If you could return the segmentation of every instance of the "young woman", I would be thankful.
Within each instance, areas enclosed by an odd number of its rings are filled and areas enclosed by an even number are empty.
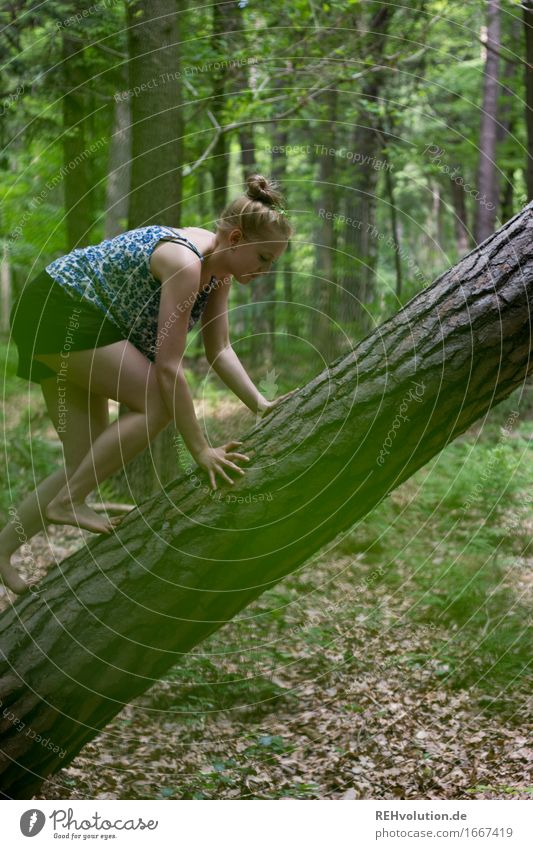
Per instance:
[[[268,270],[286,249],[292,230],[281,207],[282,197],[274,184],[259,174],[247,178],[247,192],[230,203],[217,221],[216,233],[197,227],[172,228],[156,225],[134,229],[97,245],[77,249],[56,260],[28,284],[11,312],[12,334],[19,352],[18,377],[40,383],[47,410],[62,442],[65,466],[43,480],[18,508],[9,510],[13,518],[0,534],[0,576],[10,589],[18,594],[30,588],[10,564],[12,553],[48,523],[70,524],[99,533],[110,533],[120,520],[101,517],[84,502],[93,489],[137,454],[172,420],[195,460],[207,473],[211,486],[216,490],[216,475],[233,484],[228,472],[244,474],[237,462],[250,459],[236,450],[241,443],[233,440],[217,448],[209,445],[197,419],[182,367],[187,332],[202,315],[202,333],[207,360],[229,388],[254,412],[267,412],[286,395],[269,402],[256,388],[229,343],[227,305],[232,276],[244,286]],[[131,410],[109,425],[108,398],[122,402]]]

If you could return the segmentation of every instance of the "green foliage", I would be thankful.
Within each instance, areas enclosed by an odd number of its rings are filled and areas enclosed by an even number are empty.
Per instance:
[[[338,282],[359,298],[359,262],[368,259],[345,218],[351,211],[356,186],[376,197],[375,217],[370,203],[359,210],[363,231],[369,223],[381,234],[375,245],[377,272],[364,299],[369,322],[381,322],[458,258],[450,172],[455,168],[464,183],[475,188],[479,158],[479,129],[484,57],[478,34],[486,21],[483,3],[462,4],[450,17],[448,5],[439,0],[406,8],[388,7],[389,21],[381,36],[371,26],[383,4],[330,0],[326,3],[264,6],[244,2],[232,11],[239,35],[217,18],[210,7],[194,8],[180,16],[180,47],[175,56],[176,77],[174,87],[187,131],[183,145],[182,225],[211,227],[220,210],[213,202],[215,156],[207,156],[194,171],[211,138],[214,108],[218,124],[253,126],[256,171],[280,173],[295,234],[285,280],[281,270],[276,274],[275,345],[284,358],[298,335],[310,340],[319,290]],[[8,94],[2,107],[5,144],[2,162],[0,237],[7,246],[18,293],[25,279],[66,249],[64,198],[66,160],[63,148],[62,101],[68,82],[68,69],[62,60],[63,41],[70,36],[80,48],[72,62],[84,68],[90,83],[79,95],[85,114],[83,129],[90,171],[92,220],[85,242],[93,243],[103,238],[110,149],[116,93],[126,87],[124,71],[128,48],[125,6],[119,3],[73,12],[72,5],[54,0],[19,22],[10,19],[3,88]],[[523,50],[523,30],[508,12],[514,4],[505,4],[502,20],[501,106],[511,131],[501,137],[497,153],[503,191],[511,181],[517,210],[525,199],[525,164],[524,77],[516,54]],[[344,348],[365,333],[364,322],[347,320],[341,298],[331,297],[327,311],[333,321],[330,328]],[[395,248],[391,247],[390,207],[383,164],[385,148],[391,176],[398,221],[403,282],[401,295],[396,296]],[[227,133],[228,199],[241,188],[244,172],[238,133]],[[245,341],[253,337],[261,310],[246,291],[235,296],[249,305]],[[385,147],[374,144],[369,155],[364,129],[376,126],[386,129]],[[465,190],[467,224],[471,230],[477,207],[473,194]],[[322,207],[335,214],[330,241],[318,212]],[[332,259],[324,269],[318,245],[324,243]],[[290,55],[290,61],[272,70],[272,57]],[[325,181],[320,172],[326,158],[333,169]],[[327,343],[314,337],[313,346],[321,356]],[[388,66],[396,70],[375,74],[375,65]],[[272,148],[281,141],[286,146],[276,158]],[[222,85],[223,96],[213,102],[215,86]],[[438,216],[434,208],[436,190],[440,192]],[[240,344],[246,357],[250,352],[248,340]],[[292,306],[287,303],[287,280],[290,284]],[[375,166],[375,184],[366,180]]]

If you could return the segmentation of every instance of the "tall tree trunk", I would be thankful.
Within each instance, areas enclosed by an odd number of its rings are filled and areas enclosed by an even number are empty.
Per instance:
[[[106,213],[104,231],[104,238],[110,239],[122,232],[127,227],[129,204],[130,172],[131,164],[131,120],[129,99],[119,98],[114,105],[113,131],[110,141],[108,167],[106,187]]]
[[[253,125],[247,125],[239,130],[239,141],[241,152],[241,163],[244,175],[256,172],[256,162],[255,151],[254,130]]]
[[[501,146],[502,158],[505,160],[515,146],[515,118],[513,110],[514,90],[516,82],[516,61],[507,58],[504,62],[501,78],[501,95],[499,109],[499,118],[497,136],[497,144]],[[515,166],[511,163],[504,171],[503,187],[499,204],[499,210],[500,220],[505,221],[510,219],[514,213],[514,178]],[[510,26],[512,40],[520,44],[521,26],[519,18],[512,18]]]
[[[330,89],[325,94],[325,118],[327,122],[328,151],[323,153],[318,132],[315,136],[314,150],[318,152],[318,186],[320,193],[315,212],[317,224],[315,230],[316,275],[312,281],[313,285],[310,301],[313,308],[310,321],[311,335],[320,355],[329,361],[339,353],[339,337],[335,331],[336,321],[342,321],[343,316],[337,316],[338,307],[341,303],[335,278],[335,264],[337,241],[333,215],[337,208],[337,161],[335,153],[331,154],[330,149],[337,150],[337,112],[338,100],[336,90]],[[324,123],[318,125],[320,129],[320,139],[324,137]]]
[[[487,0],[487,30],[486,57],[483,82],[483,102],[482,106],[479,147],[479,160],[477,176],[477,188],[480,196],[476,202],[475,229],[475,240],[478,245],[494,231],[499,201],[499,182],[496,164],[496,151],[498,131],[499,61],[500,39],[500,0]]]
[[[0,332],[7,333],[10,327],[9,320],[12,299],[11,294],[12,286],[11,279],[10,256],[9,257],[8,243],[4,242],[0,247],[2,254],[0,258]]]
[[[250,352],[251,360],[254,365],[264,361],[265,368],[270,369],[275,358],[276,308],[277,299],[276,294],[278,270],[273,270],[268,274],[261,277],[253,284],[251,289],[252,305],[252,324],[250,334]],[[285,196],[285,202],[288,203],[288,196],[285,184],[286,170],[286,150],[288,138],[288,133],[285,122],[281,122],[281,126],[273,128],[272,136],[271,175],[274,180],[278,181]],[[287,72],[282,71],[275,76],[274,87],[280,89],[287,84]],[[285,254],[281,262],[285,262],[287,254]],[[286,69],[290,68],[287,63]]]
[[[135,0],[127,4],[127,14],[129,61],[128,65],[129,87],[131,91],[132,151],[129,227],[133,228],[155,224],[180,226],[182,143],[181,94],[179,78],[179,55],[178,4],[173,0]]]
[[[127,5],[129,58],[128,69],[128,87],[134,93],[130,96],[131,140],[131,167],[128,226],[131,229],[152,224],[163,224],[177,227],[180,223],[182,180],[181,176],[182,146],[181,90],[179,80],[179,11],[182,5],[174,0],[136,0]],[[175,428],[170,424],[145,450],[126,465],[125,469],[112,476],[110,481],[119,497],[140,500],[159,490],[179,472],[174,442]],[[125,405],[120,405],[120,415],[129,411]]]
[[[61,100],[63,123],[62,145],[63,153],[65,218],[67,250],[87,245],[91,243],[90,233],[93,222],[89,144],[89,134],[87,125],[88,99],[85,89],[87,78],[87,71],[84,64],[83,49],[77,39],[73,39],[66,30],[62,30],[62,79],[63,95]]]
[[[526,182],[527,186],[528,200],[533,200],[533,0],[522,0],[523,20],[525,34],[526,56],[526,61],[524,66],[526,95],[525,112],[527,135]]]
[[[301,332],[301,324],[297,306],[294,305],[293,285],[293,249],[290,241],[282,259],[282,268],[281,273],[282,279],[284,308],[283,312],[285,317],[284,328],[290,337],[297,337]],[[279,315],[280,311],[278,307],[277,314]]]
[[[251,296],[250,357],[254,367],[261,363],[267,368],[270,368],[273,362],[274,350],[275,325],[276,285],[276,273],[274,269],[253,282],[250,292]]]
[[[378,253],[378,234],[376,226],[376,189],[379,172],[372,164],[379,158],[381,150],[381,139],[378,130],[379,118],[375,108],[383,82],[383,73],[377,70],[367,76],[360,96],[360,106],[350,145],[353,158],[348,174],[346,198],[343,211],[346,217],[356,223],[344,226],[344,257],[342,269],[343,303],[343,315],[347,321],[355,321],[362,335],[368,331],[370,324],[365,305],[375,298],[375,275]],[[368,26],[372,34],[367,60],[378,63],[384,54],[387,32],[394,9],[390,6],[381,6]],[[357,274],[353,274],[353,260],[357,261]]]
[[[458,256],[461,257],[470,249],[471,243],[470,234],[467,223],[467,212],[464,188],[454,180],[450,180],[450,184],[454,214],[454,225],[457,249]]]
[[[192,477],[180,478],[125,519],[114,537],[100,537],[50,571],[40,585],[40,596],[22,597],[0,616],[0,698],[4,709],[0,718],[0,786],[6,797],[27,798],[38,791],[43,778],[65,766],[127,702],[146,690],[188,651],[362,517],[491,408],[517,389],[533,369],[531,303],[533,296],[533,207],[532,203],[483,245],[413,298],[398,313],[318,375],[244,437],[242,449],[253,459],[244,479],[218,491],[217,497]]]
[[[229,58],[235,56],[236,44],[233,34],[241,28],[242,16],[242,11],[236,0],[223,0],[214,4],[213,9],[213,28],[212,47],[215,57],[222,65],[215,75],[213,85],[212,110],[214,117],[220,126],[224,123],[224,112],[231,74],[228,62]],[[213,181],[213,214],[215,218],[220,214],[227,201],[227,187],[229,167],[229,149],[230,139],[228,133],[220,133],[210,157],[210,165]]]
[[[403,283],[402,276],[400,234],[398,225],[394,187],[394,182],[392,174],[392,168],[386,134],[391,135],[393,128],[393,123],[390,117],[386,115],[380,128],[382,154],[384,162],[384,176],[386,195],[389,207],[389,211],[391,234],[393,244],[396,279],[396,285],[395,289],[397,298],[401,299]]]
[[[431,189],[433,197],[433,213],[432,213],[434,229],[432,243],[432,251],[437,258],[441,256],[446,244],[444,222],[444,212],[441,193],[441,185],[437,182],[432,185]]]

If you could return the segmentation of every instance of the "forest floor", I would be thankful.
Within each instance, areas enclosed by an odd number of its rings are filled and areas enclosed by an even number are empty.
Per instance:
[[[524,410],[509,432],[501,431],[517,400],[512,398],[492,411],[484,426],[476,425],[394,492],[367,517],[301,569],[270,590],[192,652],[161,681],[129,705],[59,774],[45,782],[38,799],[527,799],[533,795],[528,721],[531,717],[531,682],[526,676],[530,655],[527,631],[531,614],[533,508],[527,500],[533,467],[531,410]],[[31,570],[19,558],[22,574],[43,574],[48,564],[66,557],[93,535],[72,528],[51,526],[32,540]],[[204,404],[212,426],[227,438],[243,432],[241,404],[214,396]],[[33,394],[33,454],[44,468],[54,436]],[[4,418],[14,436],[10,444],[17,456],[18,402],[13,395]],[[3,592],[0,609],[8,608],[14,597]],[[467,511],[463,506],[473,492],[477,493]]]

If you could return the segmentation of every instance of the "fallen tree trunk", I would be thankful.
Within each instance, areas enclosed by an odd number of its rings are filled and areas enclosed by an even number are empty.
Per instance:
[[[23,597],[0,617],[0,679],[1,719],[0,786],[8,798],[27,798],[38,791],[42,779],[68,763],[129,701],[144,691],[186,652],[233,617],[240,610],[354,523],[464,430],[521,385],[532,368],[530,300],[533,296],[532,203],[457,265],[435,281],[349,353],[342,356],[243,437],[243,450],[253,458],[243,479],[212,494],[201,480],[188,473],[127,516],[113,538],[98,538],[53,569],[40,586],[41,595]]]

